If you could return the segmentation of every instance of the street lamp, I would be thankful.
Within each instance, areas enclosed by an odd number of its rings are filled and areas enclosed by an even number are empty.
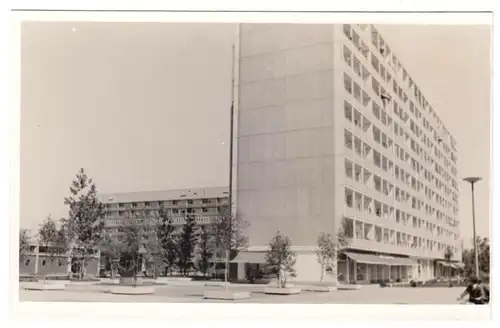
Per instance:
[[[465,181],[471,184],[472,203],[472,207],[473,229],[473,242],[475,261],[475,273],[477,278],[479,278],[479,269],[478,254],[476,236],[476,229],[475,212],[474,191],[474,185],[475,183],[480,181],[482,179],[479,177],[469,177],[462,179]]]

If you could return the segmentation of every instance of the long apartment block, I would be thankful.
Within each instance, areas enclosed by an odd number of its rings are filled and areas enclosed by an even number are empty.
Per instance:
[[[137,220],[152,219],[156,218],[158,214],[158,209],[161,203],[171,218],[174,225],[180,228],[185,221],[186,215],[193,215],[198,225],[207,225],[212,223],[215,217],[219,215],[228,204],[228,188],[222,187],[214,188],[202,188],[178,190],[170,190],[104,194],[99,195],[100,201],[104,203],[106,208],[105,221],[106,229],[114,234],[118,240],[123,239],[121,228],[126,220],[133,219]]]

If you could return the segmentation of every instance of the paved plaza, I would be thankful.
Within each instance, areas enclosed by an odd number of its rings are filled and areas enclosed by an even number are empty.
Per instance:
[[[282,296],[264,294],[264,285],[233,285],[229,288],[233,291],[252,291],[252,299],[234,301],[238,303],[288,303],[311,304],[457,304],[456,298],[464,290],[460,287],[448,288],[383,288],[367,286],[357,290],[341,290],[333,292],[310,292],[304,291],[298,295]],[[224,287],[209,287],[202,284],[187,284],[183,285],[166,285],[157,287],[153,295],[142,295],[134,296],[114,295],[109,292],[109,287],[96,285],[88,286],[74,286],[68,285],[64,291],[28,291],[23,289],[21,284],[19,297],[20,301],[76,302],[168,302],[191,303],[196,302],[217,303],[221,302],[226,303],[231,301],[204,300],[203,296],[204,290],[220,290]]]

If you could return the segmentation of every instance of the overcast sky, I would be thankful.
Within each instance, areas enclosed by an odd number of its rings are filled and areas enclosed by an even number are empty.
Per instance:
[[[231,48],[235,38],[235,26],[226,24],[110,23],[29,22],[22,25],[21,180],[21,226],[33,229],[50,213],[55,219],[68,214],[63,202],[73,177],[82,166],[95,181],[100,193],[216,186],[228,185],[228,114],[230,102]],[[461,177],[472,175],[485,178],[476,186],[476,210],[478,235],[489,235],[490,201],[490,26],[399,26],[378,26],[379,30],[421,89],[426,97],[458,142],[458,170]],[[463,238],[470,238],[472,234],[470,186],[460,181],[460,217]]]

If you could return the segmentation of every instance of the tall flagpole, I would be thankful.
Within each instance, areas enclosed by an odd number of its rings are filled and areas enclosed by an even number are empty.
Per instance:
[[[234,119],[234,76],[235,54],[235,47],[233,43],[232,48],[232,58],[231,62],[232,66],[231,73],[231,95],[230,118],[230,130],[229,153],[229,195],[228,199],[229,203],[228,218],[229,222],[227,239],[228,238],[226,250],[225,281],[225,289],[227,292],[228,286],[229,262],[230,251],[232,236],[232,204],[233,182],[233,159]]]

